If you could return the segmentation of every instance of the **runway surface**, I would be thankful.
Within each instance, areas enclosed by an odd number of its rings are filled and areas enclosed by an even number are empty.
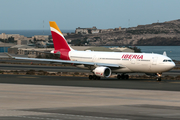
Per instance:
[[[143,119],[150,120],[154,119],[157,120],[176,120],[180,119],[180,92],[180,80],[168,80],[160,82],[156,82],[155,80],[137,80],[133,79],[127,80],[105,79],[101,80],[89,80],[84,77],[67,77],[51,76],[9,75],[0,75],[0,116],[0,120],[37,120],[41,119],[48,120],[145,120]]]

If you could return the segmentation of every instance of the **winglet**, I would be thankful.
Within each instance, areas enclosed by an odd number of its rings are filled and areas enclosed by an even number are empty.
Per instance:
[[[12,56],[6,52],[5,53],[9,58],[14,59],[16,58]]]
[[[166,51],[164,51],[163,54],[165,56],[167,56]]]

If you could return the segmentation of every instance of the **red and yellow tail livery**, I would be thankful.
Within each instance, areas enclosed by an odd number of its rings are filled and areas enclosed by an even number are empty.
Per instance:
[[[60,59],[65,60],[70,60],[69,57],[69,51],[73,50],[68,44],[62,33],[58,27],[56,23],[57,22],[51,21],[48,23],[50,24],[50,28],[53,40],[54,46],[54,53],[60,52]]]

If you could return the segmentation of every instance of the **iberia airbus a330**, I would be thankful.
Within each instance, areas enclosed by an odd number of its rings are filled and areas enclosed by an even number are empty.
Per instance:
[[[170,70],[175,67],[175,63],[170,58],[165,55],[145,53],[138,53],[116,52],[107,52],[85,51],[78,51],[71,48],[66,41],[62,33],[55,22],[54,21],[50,21],[50,27],[54,45],[54,50],[50,53],[59,54],[61,60],[48,59],[28,58],[18,57],[14,57],[12,58],[19,59],[29,60],[44,61],[62,63],[68,63],[80,68],[92,70],[90,71],[94,74],[93,75],[89,75],[89,79],[99,79],[102,77],[106,77],[106,78],[110,77],[112,73],[113,73],[117,74],[117,78],[120,79],[127,79],[130,77],[126,74],[129,73],[145,73],[151,75],[156,75],[158,81],[161,81],[161,77],[162,73]]]

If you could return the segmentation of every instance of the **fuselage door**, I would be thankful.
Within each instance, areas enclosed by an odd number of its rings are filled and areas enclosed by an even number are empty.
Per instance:
[[[135,64],[136,59],[131,59],[131,64]]]
[[[152,65],[156,65],[157,63],[157,57],[152,57]]]
[[[95,54],[93,57],[93,62],[97,62],[98,58]]]

